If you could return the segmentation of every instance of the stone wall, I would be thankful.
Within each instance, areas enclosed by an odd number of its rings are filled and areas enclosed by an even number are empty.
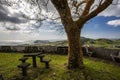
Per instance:
[[[98,48],[90,48],[92,52],[93,50],[93,55],[91,56],[96,57],[104,59],[111,60],[111,55],[110,57],[111,54],[115,55],[119,55],[118,54],[120,51],[120,50],[116,49],[112,49]]]
[[[1,52],[11,52],[11,47],[9,46],[1,46],[0,49]]]
[[[61,47],[57,47],[57,53],[60,54],[67,54],[68,52],[68,47],[66,46],[59,46]]]
[[[48,53],[56,53],[57,52],[57,48],[59,47],[56,46],[0,46],[0,52],[21,52],[28,53],[32,52],[30,53],[34,52],[38,52],[42,51]]]
[[[0,52],[20,52],[24,53],[22,52],[27,53],[40,52],[41,51],[47,53],[63,54],[67,54],[68,52],[68,47],[66,46],[0,46]],[[96,57],[104,59],[111,60],[111,55],[110,57],[111,54],[118,55],[118,54],[120,51],[120,49],[118,50],[119,49],[115,50],[117,49],[112,49],[98,48],[89,47],[88,49],[90,49],[88,50],[93,52],[93,53],[92,57]],[[83,55],[87,55],[84,46],[82,50],[83,50]]]
[[[57,51],[57,46],[39,46],[39,50],[40,48],[43,52],[50,53],[56,53]]]

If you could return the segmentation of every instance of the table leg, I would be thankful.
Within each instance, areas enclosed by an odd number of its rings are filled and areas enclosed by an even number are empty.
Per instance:
[[[36,56],[31,57],[34,59],[32,59],[33,61],[33,67],[37,67],[36,60]]]

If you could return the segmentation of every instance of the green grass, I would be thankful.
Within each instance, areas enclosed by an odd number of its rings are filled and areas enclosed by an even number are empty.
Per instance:
[[[23,56],[23,54],[15,53],[17,54],[11,53],[0,53],[0,73],[2,73],[5,79],[6,80],[12,80],[10,79],[16,77],[23,80],[120,80],[120,67],[111,63],[106,63],[102,60],[95,60],[90,58],[86,58],[84,59],[85,69],[83,70],[78,69],[70,70],[69,70],[66,68],[67,64],[67,56],[65,55],[46,55],[45,59],[46,58],[49,58],[53,60],[50,63],[50,69],[45,69],[43,64],[39,62],[39,58],[37,58],[37,68],[33,68],[31,65],[28,71],[28,76],[24,78],[21,75],[20,69],[17,68],[17,65],[21,63],[21,62],[17,60]],[[28,59],[27,63],[31,63],[33,61],[30,59]]]

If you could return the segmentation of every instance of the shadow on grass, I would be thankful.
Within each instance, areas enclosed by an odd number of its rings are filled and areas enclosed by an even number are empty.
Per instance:
[[[21,71],[15,66],[18,65],[20,62],[17,60],[23,55],[19,54],[15,54],[11,55],[7,54],[2,54],[1,53],[2,57],[0,55],[0,73],[2,73],[4,78],[6,79],[4,80],[120,80],[120,76],[119,71],[120,73],[120,67],[112,64],[108,64],[103,62],[104,61],[98,60],[99,61],[95,60],[87,59],[84,60],[85,68],[83,70],[79,69],[69,70],[66,68],[67,62],[67,56],[55,55],[48,55],[47,59],[48,58],[52,59],[52,60],[50,64],[50,69],[46,69],[44,68],[45,66],[39,62],[39,58],[37,58],[37,62],[38,66],[37,68],[33,68],[32,65],[29,70],[28,68],[28,76],[26,77],[22,77],[21,75]],[[27,62],[29,63],[33,60],[31,59],[30,58]]]
[[[13,76],[9,79],[7,80],[119,80],[117,79],[108,71],[108,72],[103,68],[102,68],[98,70],[95,69],[88,66],[84,66],[86,67],[83,69],[77,69],[69,70],[66,68],[64,67],[63,69],[63,65],[62,67],[61,65],[62,69],[54,66],[55,67],[49,68],[51,69],[39,68],[33,68],[31,67],[28,71],[28,76],[26,77],[21,76],[20,72],[14,76]]]
[[[113,73],[106,70],[105,69],[104,67],[98,70],[90,67],[86,66],[84,70],[83,71],[85,78],[85,80],[119,80],[115,77],[113,76],[115,75],[111,74]]]

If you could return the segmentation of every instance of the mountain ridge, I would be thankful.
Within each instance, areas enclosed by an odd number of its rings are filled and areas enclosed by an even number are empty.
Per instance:
[[[58,45],[63,46],[68,46],[68,41],[66,40],[36,40],[22,41],[17,41],[19,42],[15,41],[4,41],[0,40],[0,46],[8,46],[15,45],[13,46],[21,45],[25,46],[23,45],[47,45],[45,46],[49,45],[58,46]],[[120,39],[110,39],[104,38],[94,39],[83,37],[81,37],[81,40],[82,44],[111,44],[112,46],[113,42],[115,44],[119,44],[120,46]]]

